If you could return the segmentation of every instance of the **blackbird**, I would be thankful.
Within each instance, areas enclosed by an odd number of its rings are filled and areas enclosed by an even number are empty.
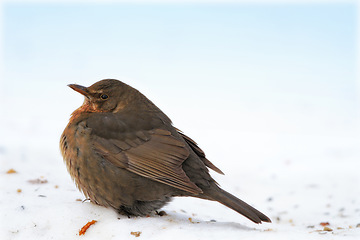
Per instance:
[[[269,218],[262,213],[241,200],[220,188],[214,179],[210,176],[208,167],[218,173],[224,173],[208,160],[195,141],[173,126],[171,120],[156,106],[147,98],[137,90],[122,82],[114,79],[104,79],[88,87],[72,84],[67,86],[85,96],[84,104],[73,112],[60,140],[61,152],[69,172],[81,192],[94,203],[117,210],[120,214],[140,216],[145,216],[162,207],[175,196],[188,196],[217,201],[243,215],[255,223],[272,222]]]

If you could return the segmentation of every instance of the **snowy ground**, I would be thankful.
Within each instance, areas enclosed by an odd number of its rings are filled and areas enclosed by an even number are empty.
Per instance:
[[[360,239],[360,94],[356,52],[359,48],[355,21],[359,13],[350,4],[306,5],[246,5],[173,6],[160,4],[145,6],[135,4],[97,6],[91,1],[82,5],[77,1],[63,5],[32,4],[28,1],[16,1],[0,8],[4,22],[0,25],[3,35],[0,45],[0,59],[4,64],[4,74],[0,74],[0,240],[17,239],[188,239],[262,239],[286,240],[323,239]],[[272,219],[274,223],[257,225],[218,203],[189,198],[177,198],[165,207],[166,216],[153,215],[147,218],[129,218],[118,215],[115,211],[83,202],[84,198],[76,188],[67,172],[58,148],[60,136],[71,114],[84,99],[65,85],[73,83],[88,86],[98,80],[109,77],[123,79],[129,84],[137,88],[158,105],[173,121],[175,126],[197,141],[212,162],[224,172],[226,176],[212,175],[222,187],[260,210]],[[92,219],[98,221],[79,237],[79,230]]]
[[[67,173],[58,149],[58,140],[71,111],[81,104],[81,98],[75,101],[71,99],[62,103],[57,112],[50,108],[47,116],[41,110],[49,103],[41,102],[39,110],[23,109],[24,117],[15,108],[3,107],[5,115],[19,116],[12,119],[2,117],[2,138],[0,144],[0,185],[1,239],[170,239],[356,239],[360,238],[360,215],[359,138],[355,135],[334,136],[298,134],[289,134],[278,132],[246,131],[242,128],[233,130],[220,129],[208,122],[193,122],[193,126],[181,118],[181,108],[179,115],[171,116],[189,136],[193,137],[208,154],[209,159],[225,172],[226,176],[213,175],[222,187],[243,199],[265,213],[274,221],[270,224],[256,225],[229,209],[217,203],[189,198],[176,198],[163,209],[168,215],[162,217],[155,215],[145,218],[129,218],[119,215],[112,210],[81,201],[85,198],[78,191]],[[97,220],[83,236],[79,236],[79,231],[88,221]],[[55,94],[75,94],[69,89],[63,87]],[[327,223],[330,231],[325,231],[321,223]],[[139,236],[132,235],[131,232],[140,232]],[[208,127],[212,127],[210,139]],[[6,173],[11,169],[17,173]],[[232,139],[226,141],[219,139]]]

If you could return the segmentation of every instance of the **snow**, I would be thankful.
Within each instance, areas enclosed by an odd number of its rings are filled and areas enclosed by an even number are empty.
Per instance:
[[[145,8],[118,6],[63,6],[8,4],[3,9],[3,36],[0,52],[4,73],[0,73],[0,240],[17,239],[168,239],[274,239],[278,240],[331,239],[360,239],[360,83],[356,76],[356,35],[354,19],[357,15],[350,5],[329,5],[311,7],[283,6],[259,10],[251,5],[238,12],[222,7],[219,12],[211,9],[161,8],[151,7],[148,15]],[[75,83],[88,86],[101,78],[119,78],[137,88],[158,105],[173,120],[174,125],[196,141],[215,165],[225,172],[225,176],[211,172],[216,181],[225,189],[258,209],[271,218],[273,222],[257,225],[242,216],[218,203],[192,198],[176,198],[162,209],[168,215],[130,218],[119,215],[114,210],[90,204],[76,188],[67,172],[59,150],[60,136],[71,114],[83,101],[83,97],[68,88],[67,84]],[[92,219],[98,221],[79,237],[79,230]],[[332,231],[323,231],[325,222]],[[243,26],[237,35],[233,32],[239,26]],[[130,232],[141,232],[138,238]],[[16,173],[8,173],[12,168]]]
[[[4,104],[1,122],[2,129],[0,145],[0,183],[1,239],[158,239],[325,239],[360,239],[360,191],[358,135],[348,133],[327,135],[322,132],[317,134],[277,131],[255,131],[255,125],[245,115],[257,117],[248,113],[242,116],[244,122],[248,120],[248,127],[233,129],[229,126],[217,126],[213,123],[221,120],[214,117],[213,121],[194,121],[193,126],[183,118],[182,112],[189,111],[193,114],[200,114],[194,110],[181,108],[171,117],[185,133],[195,139],[205,151],[212,162],[225,172],[225,177],[212,172],[212,174],[222,187],[262,211],[272,219],[273,223],[257,225],[231,210],[218,203],[192,198],[176,198],[163,208],[167,215],[129,218],[119,215],[114,210],[94,205],[84,200],[84,196],[78,191],[67,172],[58,148],[59,138],[72,110],[79,106],[83,100],[64,85],[59,91],[49,91],[54,99],[64,96],[72,96],[60,103],[40,100],[41,95],[25,100],[20,98],[11,108]],[[97,220],[95,224],[89,227],[84,236],[79,236],[79,231],[87,222]],[[32,106],[37,103],[38,108],[16,108],[22,101]],[[169,109],[174,102],[160,101],[161,108]],[[332,231],[323,231],[322,222],[329,222]],[[141,232],[138,238],[130,232]],[[233,111],[224,111],[224,114],[232,115]],[[6,173],[13,168],[17,173]],[[204,108],[203,114],[212,114]],[[325,125],[323,129],[330,129],[331,125]],[[12,120],[3,116],[15,116]],[[270,121],[264,115],[262,121]]]

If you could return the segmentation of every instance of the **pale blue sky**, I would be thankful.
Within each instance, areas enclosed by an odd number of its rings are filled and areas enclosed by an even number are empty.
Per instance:
[[[249,74],[258,80],[262,78],[259,83],[272,85],[270,78],[280,74],[291,74],[285,81],[294,83],[299,80],[290,77],[295,71],[307,77],[304,81],[309,81],[309,76],[321,78],[331,85],[340,77],[350,79],[354,77],[355,66],[356,28],[356,9],[354,5],[347,4],[297,5],[169,5],[88,5],[84,4],[58,5],[35,4],[23,5],[4,5],[4,41],[6,76],[20,77],[26,73],[38,77],[42,76],[48,78],[48,74],[73,75],[82,75],[86,72],[92,71],[109,76],[119,74],[134,78],[147,78],[152,72],[157,71],[167,74],[182,71],[203,75],[208,71],[221,76],[230,74],[235,81],[237,74]],[[247,79],[236,79],[241,82]],[[205,78],[197,81],[207,81]]]
[[[259,112],[266,118],[269,114],[278,116],[272,120],[275,124],[277,118],[284,119],[300,132],[314,123],[312,130],[316,130],[326,123],[350,134],[356,126],[358,108],[356,78],[356,6],[352,4],[204,4],[85,4],[20,4],[5,4],[3,10],[4,77],[3,90],[5,94],[23,93],[25,99],[37,102],[38,95],[27,91],[34,88],[50,101],[65,95],[73,96],[65,86],[70,83],[89,85],[103,78],[127,79],[127,83],[139,88],[172,117],[182,111],[210,110],[214,108],[238,111],[241,115],[244,111]],[[21,87],[14,88],[14,83],[19,83]]]

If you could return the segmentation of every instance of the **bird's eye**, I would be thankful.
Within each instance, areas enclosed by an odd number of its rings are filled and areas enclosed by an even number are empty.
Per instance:
[[[102,94],[101,93],[100,98],[104,100],[108,98],[108,95],[104,94]]]

